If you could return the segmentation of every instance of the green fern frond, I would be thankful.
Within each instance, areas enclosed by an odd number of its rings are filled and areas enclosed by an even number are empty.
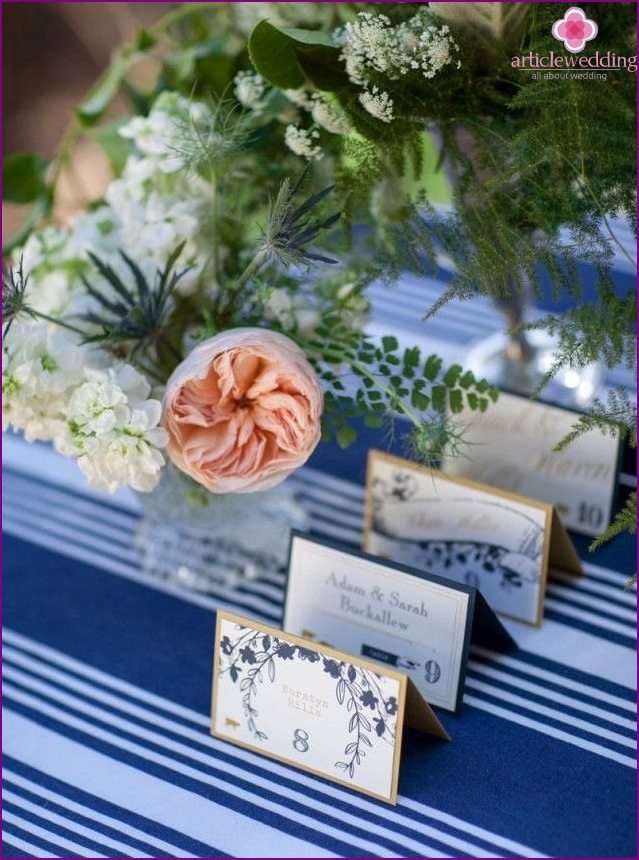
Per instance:
[[[635,534],[637,529],[637,493],[633,492],[628,498],[624,507],[617,514],[615,518],[608,528],[591,543],[589,548],[591,552],[595,551],[618,535],[627,532],[631,534]]]

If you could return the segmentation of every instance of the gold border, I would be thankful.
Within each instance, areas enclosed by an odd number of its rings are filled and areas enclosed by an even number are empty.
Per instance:
[[[358,658],[327,646],[319,646],[311,641],[230,612],[217,609],[214,646],[210,734],[215,737],[267,757],[321,777],[382,801],[395,805],[397,801],[399,770],[407,694],[407,676],[393,670],[380,672],[379,664]],[[218,686],[216,682],[220,666],[219,651],[221,624],[223,620],[239,623],[256,631],[276,636],[284,641],[300,645],[307,649],[346,661],[371,670],[380,675],[384,675],[399,682],[399,694],[396,729],[390,792],[388,796],[376,793],[328,773],[304,765],[298,762],[244,741],[239,741],[214,729],[218,700]]]
[[[383,461],[395,464],[423,475],[432,476],[442,481],[467,487],[490,496],[497,496],[544,512],[544,538],[541,575],[535,620],[531,622],[529,619],[494,610],[498,614],[537,628],[541,626],[543,618],[543,610],[547,585],[552,523],[553,505],[496,488],[470,479],[449,475],[438,470],[423,466],[406,459],[373,449],[369,449],[367,460],[365,514],[362,547],[366,552],[368,539],[372,526],[373,503],[372,488],[374,461]]]

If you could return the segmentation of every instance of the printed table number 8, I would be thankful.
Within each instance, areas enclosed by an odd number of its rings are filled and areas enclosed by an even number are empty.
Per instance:
[[[309,734],[305,730],[297,728],[293,734],[293,746],[295,750],[301,753],[307,752],[309,748],[309,742],[308,744]]]

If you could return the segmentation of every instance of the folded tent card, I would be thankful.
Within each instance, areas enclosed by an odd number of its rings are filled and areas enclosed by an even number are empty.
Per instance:
[[[470,641],[495,650],[511,650],[517,646],[476,588],[321,540],[292,532],[283,628],[287,631],[374,661],[406,673],[429,704],[455,712],[461,705]]]
[[[580,413],[501,391],[498,401],[485,413],[473,412],[464,417],[464,438],[469,447],[469,456],[449,457],[442,462],[442,471],[449,475],[456,475],[553,504],[566,527],[583,534],[595,537],[609,524],[613,511],[617,487],[621,443],[618,434],[610,434],[594,429],[582,434],[563,450],[556,450],[556,446],[569,435],[580,417]],[[522,457],[522,445],[527,454]]]
[[[495,612],[535,626],[541,625],[547,578],[553,568],[567,574],[582,575],[581,562],[568,535],[552,505],[422,467],[403,459],[371,450],[368,461],[366,517],[364,547],[368,552],[410,565],[430,574],[444,574],[449,578],[477,586]]]
[[[406,675],[234,614],[218,611],[215,636],[211,722],[211,735],[297,767],[390,803],[396,802],[403,727],[405,721],[413,727],[444,740],[449,739],[446,731]]]

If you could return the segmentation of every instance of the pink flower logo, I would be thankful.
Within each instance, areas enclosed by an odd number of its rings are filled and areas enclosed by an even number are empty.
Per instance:
[[[587,19],[585,14],[579,7],[570,7],[564,17],[556,21],[552,28],[552,35],[558,40],[563,42],[566,49],[573,53],[581,52],[584,48],[587,41],[594,39],[598,31],[596,23],[592,19]]]

